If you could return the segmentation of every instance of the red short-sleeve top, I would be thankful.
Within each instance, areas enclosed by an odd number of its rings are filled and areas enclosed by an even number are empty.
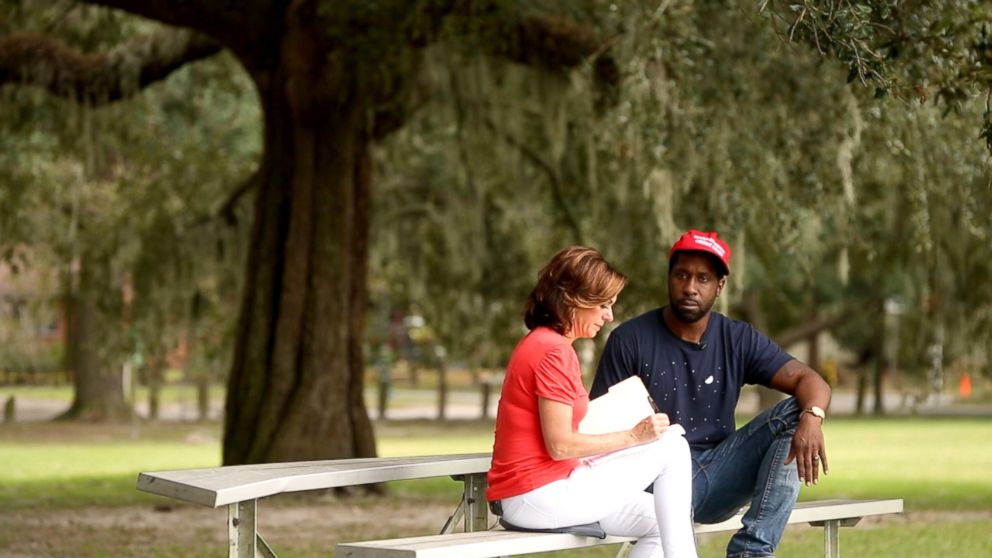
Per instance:
[[[515,496],[565,477],[579,464],[577,459],[554,461],[547,452],[543,439],[538,406],[538,396],[571,405],[573,409],[572,426],[574,431],[586,412],[589,401],[588,393],[582,382],[580,365],[576,353],[567,338],[549,328],[539,326],[526,335],[515,347],[506,370],[496,422],[492,464],[488,477],[487,499],[494,500]]]

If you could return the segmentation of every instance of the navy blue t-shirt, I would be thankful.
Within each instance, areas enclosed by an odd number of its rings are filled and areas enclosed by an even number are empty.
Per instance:
[[[661,309],[655,309],[625,322],[611,333],[604,349],[590,393],[592,398],[602,395],[611,386],[633,375],[640,376],[652,397],[663,412],[668,414],[670,421],[683,425],[689,445],[696,449],[712,448],[735,430],[734,413],[743,384],[768,385],[775,373],[793,357],[749,324],[731,319],[716,312],[711,312],[706,331],[699,344],[685,341],[673,334],[664,322]]]

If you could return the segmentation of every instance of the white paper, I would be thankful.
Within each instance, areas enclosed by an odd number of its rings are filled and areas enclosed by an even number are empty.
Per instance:
[[[607,393],[590,401],[586,415],[580,423],[578,429],[579,433],[592,434],[599,434],[629,430],[640,421],[655,412],[651,406],[648,393],[640,377],[632,376],[610,387]]]

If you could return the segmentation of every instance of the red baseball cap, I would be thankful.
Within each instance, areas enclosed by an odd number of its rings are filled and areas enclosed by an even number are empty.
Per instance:
[[[729,265],[731,250],[729,246],[719,238],[717,232],[705,232],[692,229],[682,235],[679,239],[672,247],[669,254],[669,261],[677,251],[696,251],[708,253],[714,255],[723,265],[725,274],[729,274],[730,270]]]

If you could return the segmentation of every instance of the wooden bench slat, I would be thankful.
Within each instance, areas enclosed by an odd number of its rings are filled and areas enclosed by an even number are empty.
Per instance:
[[[335,557],[360,558],[486,558],[494,556],[506,556],[620,543],[635,540],[627,537],[609,537],[603,540],[566,534],[533,533],[497,530],[416,537],[337,544],[335,551]],[[873,500],[838,500],[802,502],[797,504],[788,520],[789,524],[840,520],[903,512],[903,499]],[[737,530],[741,525],[741,513],[725,521],[713,525],[698,524],[694,530],[698,533],[706,533]]]

